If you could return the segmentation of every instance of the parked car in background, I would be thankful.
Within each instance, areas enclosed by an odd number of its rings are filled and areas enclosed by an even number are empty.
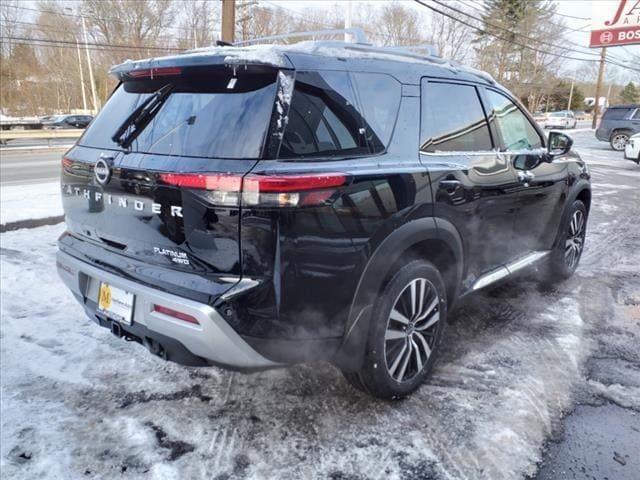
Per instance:
[[[545,113],[541,111],[537,111],[533,113],[533,118],[535,121],[539,123],[543,123],[546,119],[547,117]]]
[[[582,111],[577,111],[573,113],[575,117],[578,121],[581,121],[589,119],[589,114],[586,113],[588,112]]]
[[[559,111],[557,112],[553,112],[548,115],[545,124],[545,128],[576,128],[577,120],[572,111]]]
[[[93,118],[91,115],[58,115],[48,120],[41,120],[45,129],[81,129],[86,128]]]
[[[605,111],[601,121],[595,133],[597,139],[603,141],[609,142],[612,148],[617,151],[623,151],[627,143],[631,136],[640,132],[640,104],[628,104],[624,105],[617,105],[611,106]]]
[[[625,151],[624,156],[627,159],[634,161],[640,165],[640,132],[630,137],[625,147]]]

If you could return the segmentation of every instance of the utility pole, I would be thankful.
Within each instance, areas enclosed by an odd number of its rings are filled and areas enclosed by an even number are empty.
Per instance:
[[[609,107],[610,103],[610,98],[613,81],[612,80],[609,84],[607,92],[606,100],[606,104],[607,108]]]
[[[571,111],[571,105],[573,96],[575,79],[573,77],[572,80],[570,90],[570,92],[567,109],[569,111]]]
[[[596,86],[595,97],[595,104],[593,114],[592,124],[592,128],[595,129],[597,125],[597,119],[599,111],[599,101],[600,93],[602,85],[606,55],[606,47],[603,47],[601,51],[599,68]]]
[[[76,38],[77,55],[78,55],[79,68],[81,88],[84,114],[87,110],[87,105],[85,89],[83,73],[81,57],[79,43]]]
[[[230,43],[234,43],[235,23],[235,0],[222,0],[222,41]]]
[[[344,28],[349,30],[352,26],[352,2],[349,0],[347,0],[344,23]],[[353,42],[352,36],[350,33],[345,32],[344,37],[344,42]]]
[[[95,86],[90,55],[88,45],[88,39],[84,17],[83,15],[82,20],[82,25],[84,37],[86,54],[87,58],[89,74],[90,84],[91,87],[93,106],[96,113],[100,107],[98,103]]]

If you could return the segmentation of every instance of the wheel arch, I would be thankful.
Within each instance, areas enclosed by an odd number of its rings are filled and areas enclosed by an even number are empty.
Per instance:
[[[362,361],[375,301],[378,294],[389,279],[389,275],[402,265],[413,259],[427,260],[433,263],[441,273],[445,282],[448,305],[452,304],[458,296],[463,272],[463,252],[462,241],[458,232],[452,224],[446,220],[438,218],[421,218],[406,223],[389,234],[379,245],[371,256],[360,278],[349,313],[342,344],[333,361],[341,368],[347,370],[357,370]]]

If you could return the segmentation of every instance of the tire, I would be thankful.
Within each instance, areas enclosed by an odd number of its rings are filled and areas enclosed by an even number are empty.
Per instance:
[[[364,363],[360,371],[356,373],[343,372],[347,380],[356,388],[378,398],[392,400],[403,398],[415,391],[424,381],[431,369],[439,348],[446,321],[447,310],[445,285],[441,275],[435,266],[427,261],[415,260],[399,268],[387,282],[374,306],[366,347]]]
[[[577,268],[584,248],[586,233],[586,226],[588,215],[585,205],[581,200],[575,200],[572,205],[560,228],[557,240],[549,259],[547,279],[553,281],[561,280],[571,277]]]
[[[630,136],[627,132],[617,131],[618,132],[613,132],[610,138],[610,145],[614,151],[623,151],[628,141]]]

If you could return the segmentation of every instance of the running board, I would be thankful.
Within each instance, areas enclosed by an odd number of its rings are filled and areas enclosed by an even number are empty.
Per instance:
[[[472,290],[475,291],[481,289],[506,277],[514,273],[530,266],[550,254],[550,251],[535,251],[517,260],[481,276],[473,285]]]

